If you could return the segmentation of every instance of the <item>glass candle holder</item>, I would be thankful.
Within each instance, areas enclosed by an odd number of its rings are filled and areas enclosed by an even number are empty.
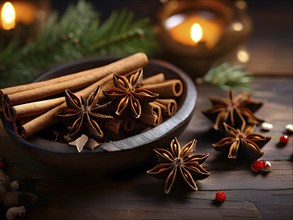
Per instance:
[[[241,44],[249,35],[251,31],[251,19],[246,13],[246,5],[244,1],[235,1],[223,0],[213,1],[199,0],[195,1],[187,0],[172,0],[164,3],[158,15],[159,21],[157,36],[158,40],[164,51],[166,58],[186,71],[194,77],[201,76],[208,71],[213,64]]]

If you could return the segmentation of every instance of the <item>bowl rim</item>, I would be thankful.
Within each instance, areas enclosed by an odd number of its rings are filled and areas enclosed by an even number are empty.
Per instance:
[[[119,140],[106,142],[101,144],[93,150],[85,148],[79,154],[85,154],[101,152],[115,152],[125,150],[131,150],[139,147],[143,145],[147,145],[166,136],[176,127],[184,123],[184,121],[191,117],[197,100],[197,92],[194,84],[190,77],[180,69],[169,63],[158,59],[150,59],[148,65],[154,64],[172,70],[182,81],[186,90],[186,95],[181,106],[175,114],[157,126],[132,136]],[[72,154],[77,154],[76,148],[68,144],[50,141],[36,136],[33,136],[26,139],[20,138],[7,124],[8,122],[2,117],[3,125],[7,132],[19,142],[32,150],[41,150],[49,153]],[[120,58],[114,57],[100,57],[98,58],[94,58],[78,60],[67,64],[61,65],[46,72],[36,79],[35,81],[39,81],[44,79],[48,76],[55,72],[61,71],[76,65],[80,65],[96,61],[102,61],[106,59],[110,59],[115,60]],[[47,149],[49,145],[51,149]]]

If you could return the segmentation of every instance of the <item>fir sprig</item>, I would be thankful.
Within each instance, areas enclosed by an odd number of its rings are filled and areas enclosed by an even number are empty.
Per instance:
[[[134,20],[132,11],[122,10],[120,12],[114,11],[106,21],[101,23],[100,18],[100,14],[96,12],[90,3],[80,0],[77,4],[69,7],[60,19],[56,13],[51,14],[42,30],[35,40],[22,45],[16,41],[12,41],[9,45],[0,45],[0,88],[31,81],[39,74],[57,65],[70,61],[82,58],[103,55],[128,55],[140,51],[149,54],[153,52],[157,48],[154,38],[154,34],[152,30],[148,19]]]
[[[221,64],[217,66],[211,68],[202,78],[198,78],[197,81],[199,83],[203,83],[203,82],[212,84],[217,86],[225,90],[228,90],[232,88],[234,89],[241,90],[251,90],[251,85],[253,78],[249,73],[244,70],[244,66],[240,64],[237,64],[233,65],[226,62]]]

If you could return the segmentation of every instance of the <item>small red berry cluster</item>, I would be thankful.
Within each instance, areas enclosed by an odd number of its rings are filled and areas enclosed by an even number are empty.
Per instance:
[[[251,170],[256,173],[263,172],[269,172],[271,169],[271,163],[268,161],[258,160],[251,163]]]

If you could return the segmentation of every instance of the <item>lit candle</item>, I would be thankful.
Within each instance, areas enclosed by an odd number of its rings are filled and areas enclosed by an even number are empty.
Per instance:
[[[15,28],[19,25],[30,26],[44,22],[45,17],[46,18],[49,5],[49,0],[35,1],[18,0],[18,1],[5,2],[3,5],[1,3],[0,7],[0,9],[2,5],[2,9],[0,10],[1,16],[0,21],[2,29],[6,30],[10,30]]]
[[[49,9],[49,0],[40,0],[36,1],[26,0],[16,0],[18,1],[5,2],[4,4],[0,4],[0,41],[8,43],[11,41],[16,40],[19,42],[25,42],[28,40],[34,39],[38,32],[42,28],[44,23],[47,16],[47,12]]]
[[[191,33],[190,33],[192,40],[196,43],[197,43],[202,39],[203,35],[203,31],[201,25],[197,23],[196,23],[192,25],[191,29]]]
[[[157,38],[162,46],[165,59],[175,64],[192,75],[196,77],[204,75],[211,67],[214,63],[221,62],[247,38],[251,31],[251,21],[245,12],[245,3],[229,1],[216,0],[212,1],[204,0],[176,0],[167,2],[163,4],[161,9],[158,14],[158,27]],[[249,53],[240,52],[238,58],[245,62],[249,61]]]
[[[10,2],[6,2],[3,6],[1,12],[1,24],[4,30],[10,30],[15,28],[16,23],[15,21],[16,17],[15,10],[13,6]]]
[[[183,45],[190,46],[195,46],[200,42],[204,43],[207,48],[210,49],[214,47],[218,42],[223,33],[225,26],[223,22],[215,17],[215,15],[210,12],[205,11],[201,11],[194,14],[177,14],[172,16],[166,20],[165,25],[169,31],[172,38],[177,42]]]

